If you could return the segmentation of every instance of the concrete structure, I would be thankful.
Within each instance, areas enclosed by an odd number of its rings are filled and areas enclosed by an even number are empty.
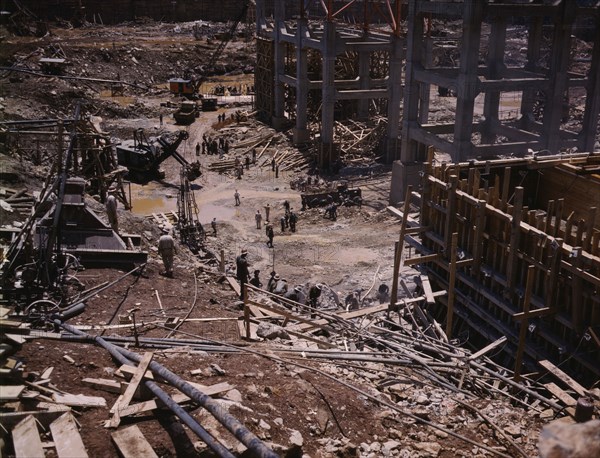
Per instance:
[[[427,146],[432,145],[439,151],[449,154],[452,162],[509,155],[524,155],[529,149],[555,154],[567,149],[592,152],[597,132],[600,108],[600,19],[600,6],[581,7],[576,0],[563,0],[552,2],[496,2],[489,0],[459,2],[455,1],[410,0],[408,15],[407,58],[401,162],[394,166],[394,184],[390,198],[392,203],[402,200],[407,184],[417,184]],[[462,20],[458,65],[433,66],[427,52],[431,47],[431,39],[424,32],[424,23],[430,19]],[[570,71],[572,39],[577,18],[587,18],[595,36],[589,75],[576,74]],[[510,66],[505,62],[507,28],[516,16],[528,24],[527,61],[524,67]],[[455,123],[442,123],[429,122],[429,101],[431,87],[448,87],[456,92]],[[585,114],[579,132],[567,130],[563,125],[568,119],[568,90],[581,87],[586,93]],[[520,117],[505,123],[499,116],[499,107],[502,94],[518,93],[520,100]],[[480,94],[484,94],[483,117],[476,121],[474,115],[475,99]],[[550,30],[552,38],[549,45],[544,45],[542,30],[546,35]],[[484,23],[489,23],[490,31],[486,36],[481,30]],[[550,56],[544,65],[542,56]],[[535,111],[535,103],[542,109]],[[487,56],[481,53],[487,47]]]
[[[600,373],[600,214],[597,210],[600,203],[600,155],[580,153],[565,159],[557,157],[534,157],[489,161],[476,161],[434,166],[426,163],[419,194],[410,191],[406,199],[419,207],[419,221],[404,217],[404,213],[394,209],[403,219],[398,252],[403,253],[406,246],[413,247],[420,256],[396,257],[394,286],[403,267],[419,265],[419,271],[434,291],[445,290],[448,295],[430,303],[427,310],[443,324],[448,338],[468,335],[469,344],[480,348],[501,338],[508,339],[497,355],[505,367],[515,366],[515,377],[526,371],[538,370],[537,362],[548,360],[587,386],[596,382]]]
[[[343,101],[356,101],[356,108],[351,115],[368,118],[370,100],[386,100],[388,123],[383,153],[389,162],[398,158],[402,85],[403,40],[400,35],[400,2],[394,2],[394,8],[376,6],[380,14],[382,9],[386,13],[378,19],[381,25],[389,24],[389,32],[371,30],[369,19],[374,3],[365,1],[359,2],[321,2],[317,11],[307,11],[300,1],[295,21],[285,21],[291,14],[285,8],[284,2],[275,2],[273,21],[266,18],[264,1],[258,0],[256,4],[258,44],[257,49],[256,93],[257,107],[263,118],[277,129],[294,120],[294,140],[297,145],[310,140],[307,125],[310,112],[308,105],[309,91],[320,90],[320,131],[318,140],[321,146],[319,165],[324,168],[337,159],[336,140],[334,134],[334,122],[339,104]],[[341,55],[350,53],[354,57],[356,74],[339,76],[338,65]],[[354,6],[362,15],[363,21],[356,27],[344,22],[343,13],[349,6]],[[386,74],[373,79],[374,57],[378,53],[386,53]],[[310,52],[318,53],[322,64],[316,71],[317,77],[309,76],[307,59]],[[286,105],[286,98],[291,96],[294,102]]]

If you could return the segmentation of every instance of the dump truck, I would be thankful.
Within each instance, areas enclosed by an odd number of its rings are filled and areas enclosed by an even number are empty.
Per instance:
[[[187,100],[182,102],[179,108],[174,112],[173,116],[177,124],[182,125],[188,125],[193,123],[198,116],[199,112],[197,104],[195,101]]]

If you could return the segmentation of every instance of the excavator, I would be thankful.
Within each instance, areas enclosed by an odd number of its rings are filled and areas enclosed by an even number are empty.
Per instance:
[[[189,138],[188,131],[182,130],[174,134],[164,134],[158,137],[148,140],[145,135],[143,129],[137,129],[134,133],[134,140],[122,143],[116,147],[118,164],[128,168],[128,178],[132,181],[139,183],[146,183],[150,181],[164,179],[166,174],[160,168],[160,164],[170,157],[174,157],[184,168],[188,181],[193,181],[201,176],[200,163],[196,162],[190,163],[178,153],[177,149],[182,142]],[[174,135],[174,139],[170,138]]]

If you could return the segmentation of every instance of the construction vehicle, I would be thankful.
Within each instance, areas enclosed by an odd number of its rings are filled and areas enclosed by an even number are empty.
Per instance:
[[[193,123],[199,114],[197,103],[195,101],[187,100],[182,102],[180,106],[173,114],[176,124],[183,125],[188,125]]]
[[[204,75],[206,70],[212,68],[231,39],[232,39],[239,24],[245,17],[251,1],[246,0],[243,4],[241,12],[231,25],[227,33],[224,34],[218,46],[213,52],[209,61],[205,64],[199,64],[191,70],[194,71],[200,68],[202,75],[197,79],[174,78],[169,80],[169,86],[170,92],[176,95],[194,99],[198,99],[198,92],[202,83],[207,79]],[[208,97],[200,95],[202,102],[202,107],[203,111],[209,111],[216,110],[216,103],[217,99],[212,97]]]
[[[137,129],[134,133],[134,137],[133,141],[128,141],[117,146],[117,154],[118,164],[128,168],[128,178],[132,181],[140,183],[147,183],[148,181],[164,179],[165,175],[164,171],[160,170],[161,163],[170,157],[174,157],[181,165],[185,167],[187,177],[191,181],[197,179],[201,174],[200,166],[199,162],[190,163],[182,156],[176,150],[182,142],[190,137],[186,131],[182,130],[175,134],[175,140],[168,138],[174,134],[164,134],[148,141],[142,129]]]
[[[315,189],[301,194],[302,209],[330,206],[333,202],[337,205],[350,206],[355,205],[360,206],[362,203],[362,193],[360,188],[349,188],[345,182],[337,186],[337,189]]]

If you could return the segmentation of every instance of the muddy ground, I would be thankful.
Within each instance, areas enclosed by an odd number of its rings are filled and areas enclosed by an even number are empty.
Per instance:
[[[465,410],[452,398],[456,395],[423,382],[402,384],[401,394],[383,386],[382,379],[419,379],[411,370],[306,361],[299,368],[290,357],[285,362],[269,359],[272,347],[304,348],[300,340],[247,343],[239,337],[237,321],[241,313],[236,295],[216,270],[214,260],[200,259],[179,245],[173,280],[160,275],[162,265],[155,246],[161,229],[145,215],[176,210],[180,168],[172,158],[164,162],[165,180],[144,185],[132,185],[133,211],[119,210],[121,230],[142,235],[143,248],[149,251],[149,262],[141,276],[130,276],[89,300],[85,313],[71,320],[71,324],[90,325],[118,324],[120,316],[135,308],[139,335],[164,338],[171,332],[162,326],[165,316],[206,320],[185,322],[173,337],[207,339],[241,346],[240,352],[156,351],[155,359],[183,378],[206,385],[227,381],[240,393],[228,391],[228,411],[283,455],[320,457],[339,456],[391,456],[416,457],[492,456],[487,451],[408,419],[338,382],[342,381],[426,416],[432,421],[489,447],[500,447],[496,434],[481,419]],[[204,135],[227,135],[234,143],[271,129],[253,120],[229,125],[229,131],[215,129],[217,116],[253,108],[231,99],[216,112],[204,113],[187,129],[190,136],[178,151],[190,161],[200,159],[204,173],[194,184],[202,224],[207,228],[206,250],[217,255],[223,250],[229,269],[243,247],[249,250],[250,270],[259,269],[264,284],[273,269],[294,285],[326,284],[342,297],[356,289],[371,291],[366,300],[374,300],[372,286],[391,282],[394,242],[398,240],[399,224],[387,211],[390,171],[362,180],[363,207],[340,207],[337,222],[325,218],[322,208],[300,211],[300,194],[290,186],[290,181],[307,170],[282,172],[277,179],[269,165],[253,164],[241,178],[209,171],[208,164],[217,160],[215,156],[195,156],[195,146]],[[0,59],[4,65],[30,63],[60,46],[71,63],[68,74],[96,78],[118,79],[148,87],[148,91],[128,87],[122,96],[112,98],[107,88],[97,84],[12,74],[2,80],[0,99],[3,119],[68,118],[80,101],[85,115],[101,116],[103,130],[123,140],[131,137],[133,129],[142,128],[150,135],[179,130],[166,103],[175,101],[166,88],[166,81],[206,62],[224,25],[214,25],[200,41],[192,37],[190,24],[143,23],[78,29],[51,28],[51,35],[41,38],[6,36],[0,49]],[[108,407],[83,410],[77,415],[82,437],[91,457],[117,457],[108,429],[102,427],[117,396],[81,384],[84,377],[113,378],[118,367],[105,350],[89,344],[37,338],[19,351],[27,373],[39,373],[53,366],[52,382],[60,391],[106,397]],[[509,428],[514,441],[535,457],[541,418],[500,400],[479,399],[474,403],[502,428]],[[163,425],[171,422],[166,414],[159,412],[123,421],[137,424],[159,456],[205,456],[205,446],[186,428],[189,439],[172,439]],[[253,43],[242,38],[230,43],[214,69],[205,69],[213,83],[252,85]],[[2,167],[18,169],[21,181],[2,184],[13,188],[38,189],[45,170],[26,166],[14,157],[2,156]],[[203,410],[193,407],[190,412],[232,451],[241,452],[237,442]],[[86,288],[117,279],[125,272],[114,269],[88,269],[76,275]],[[267,248],[264,230],[255,228],[254,213],[269,203],[275,228],[274,249]],[[298,231],[281,233],[279,224],[285,199],[299,214]],[[287,132],[277,134],[271,148],[291,148]],[[105,335],[133,336],[130,328],[105,330]],[[218,235],[212,235],[209,222],[217,218]],[[101,205],[89,198],[88,203],[104,217]],[[241,194],[241,206],[234,206],[235,189]],[[409,281],[414,271],[403,272]]]

